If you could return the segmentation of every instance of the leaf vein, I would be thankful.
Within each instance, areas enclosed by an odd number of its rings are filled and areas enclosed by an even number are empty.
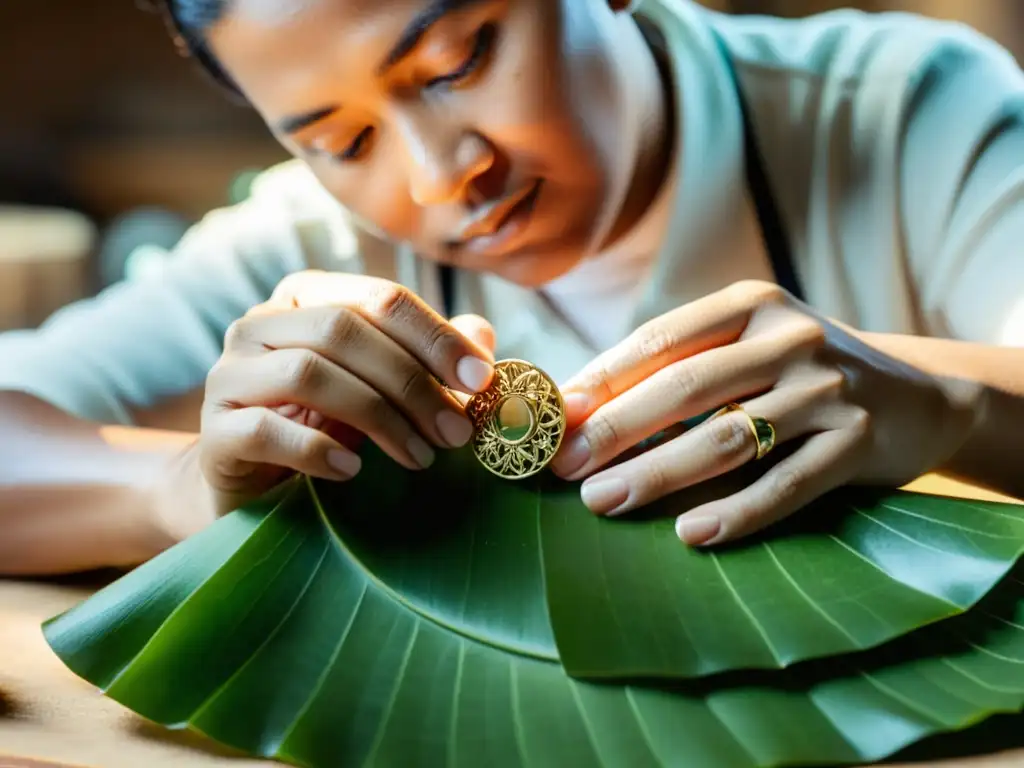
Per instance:
[[[369,584],[365,582],[357,600],[345,629],[342,633],[328,663],[324,667],[306,701],[297,714],[290,725],[284,730],[282,737],[270,752],[277,755],[286,743],[298,725],[307,714],[314,701],[322,690],[325,683],[336,663],[343,647],[358,616],[369,588]]]
[[[852,635],[833,617],[801,587],[788,570],[781,562],[768,542],[764,542],[763,545],[774,564],[786,580],[806,602],[811,607],[828,623],[836,629],[843,635],[858,649],[862,648],[860,642]]]
[[[924,515],[892,504],[881,504],[882,507],[899,513],[906,516],[921,520],[936,525],[950,528],[971,534],[998,540],[1018,540],[1019,536],[997,534],[975,529],[950,521],[942,520]],[[1015,521],[1019,523],[1024,521]]]
[[[770,654],[778,665],[783,665],[783,661],[769,639],[766,631],[743,600],[727,575],[716,553],[709,553],[711,559],[721,576],[724,583],[740,609],[747,617],[762,639]]]
[[[424,622],[413,619],[413,629],[404,652],[403,657],[395,676],[395,681],[386,708],[382,713],[372,747],[368,752],[364,765],[372,765],[383,742],[388,723],[393,715],[394,705],[403,684],[406,671],[419,635],[419,631]]]
[[[242,664],[229,676],[227,680],[208,697],[205,702],[201,703],[189,718],[187,722],[191,723],[200,717],[205,710],[241,675],[278,634],[288,621],[304,598],[322,567],[330,550],[330,543],[325,539],[322,553],[306,582],[293,602],[275,626]]]
[[[510,697],[510,706],[512,711],[513,729],[515,736],[516,747],[520,760],[520,765],[526,768],[529,764],[525,742],[520,705],[519,689],[515,663],[511,658],[508,662],[510,685],[509,693]]]
[[[462,683],[467,640],[461,636],[458,640],[458,655],[449,728],[449,735],[447,757],[447,765],[451,768],[457,764],[457,757],[458,713],[462,690]]]
[[[855,512],[868,520],[901,538],[919,547],[936,553],[946,557],[958,557],[957,553],[951,552],[920,541],[909,535],[871,516],[858,507],[854,507]]]

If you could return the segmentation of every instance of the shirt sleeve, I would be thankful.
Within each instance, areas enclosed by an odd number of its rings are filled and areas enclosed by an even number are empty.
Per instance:
[[[111,287],[94,298],[80,301],[57,312],[37,330],[0,333],[0,390],[15,390],[32,394],[75,416],[104,423],[130,424],[132,410],[154,406],[165,398],[190,392],[201,386],[221,352],[225,329],[251,307],[267,299],[283,276],[310,267],[323,268],[333,247],[328,224],[316,215],[296,216],[296,198],[278,194],[278,182],[267,179],[247,202],[208,214],[190,230],[157,273]]]
[[[907,250],[919,292],[922,312],[934,335],[1003,346],[1024,346],[1024,74],[1011,55],[993,42],[965,28],[947,28],[925,60],[905,109],[905,128],[901,148],[900,199]]]

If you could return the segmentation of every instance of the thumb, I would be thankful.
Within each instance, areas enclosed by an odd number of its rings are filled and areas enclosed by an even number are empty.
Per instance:
[[[462,334],[475,343],[493,359],[496,345],[496,337],[494,329],[486,319],[478,315],[471,314],[456,316],[450,320],[450,324]]]

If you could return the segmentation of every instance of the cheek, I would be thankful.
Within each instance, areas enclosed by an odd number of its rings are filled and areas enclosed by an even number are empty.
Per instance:
[[[605,175],[604,163],[589,126],[594,121],[607,121],[610,116],[594,103],[595,95],[603,105],[600,94],[607,91],[607,83],[585,81],[587,76],[601,80],[600,68],[581,68],[565,53],[576,41],[566,39],[557,12],[550,9],[558,4],[546,0],[548,10],[538,10],[529,2],[523,3],[507,24],[499,55],[485,82],[466,97],[466,119],[503,150],[552,180],[578,188],[599,186]]]
[[[413,203],[408,192],[407,169],[400,167],[395,158],[395,154],[382,152],[375,161],[351,168],[343,168],[328,164],[312,164],[312,170],[319,181],[343,207],[378,230],[380,234],[391,240],[414,240],[421,227],[421,212]]]

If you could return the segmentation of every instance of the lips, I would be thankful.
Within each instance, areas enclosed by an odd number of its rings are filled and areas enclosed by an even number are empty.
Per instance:
[[[530,209],[538,196],[542,183],[541,179],[537,179],[496,201],[476,213],[461,229],[460,246],[471,246],[479,240],[492,240],[500,235],[507,224],[512,220]]]

